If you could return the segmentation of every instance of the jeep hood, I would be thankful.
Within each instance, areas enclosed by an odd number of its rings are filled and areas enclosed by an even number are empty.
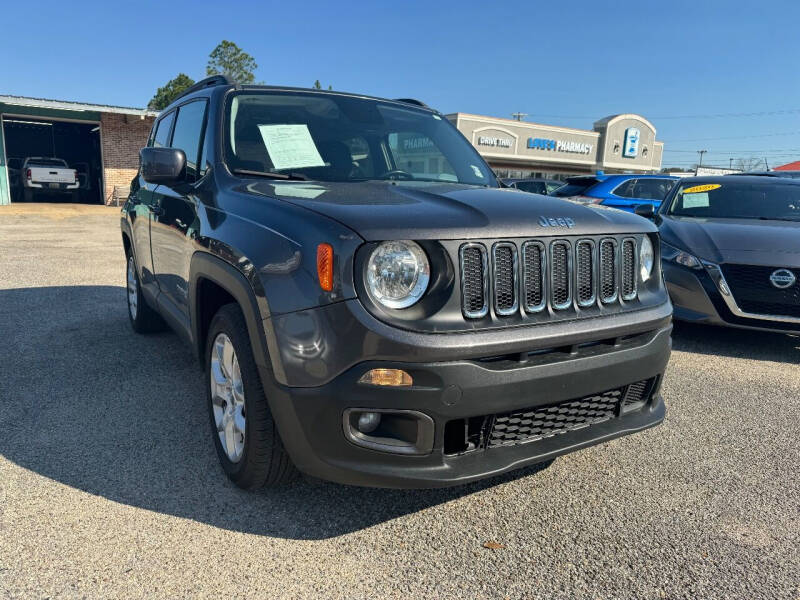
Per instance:
[[[660,226],[660,230],[663,241],[693,254],[700,258],[718,263],[738,263],[771,266],[783,266],[800,269],[800,222],[746,219],[699,218],[670,216],[664,216]]]
[[[556,198],[502,188],[489,188],[446,183],[373,181],[340,183],[291,181],[284,182],[260,181],[240,185],[239,191],[272,197],[304,207],[342,223],[368,241],[392,239],[457,239],[535,237],[566,235],[590,235],[630,233],[656,230],[652,223],[635,215],[604,207],[586,206]]]

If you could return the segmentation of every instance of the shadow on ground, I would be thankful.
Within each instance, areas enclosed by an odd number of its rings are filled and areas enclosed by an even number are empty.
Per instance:
[[[685,323],[675,321],[673,333],[673,349],[676,350],[710,355],[743,358],[792,364],[800,364],[800,337],[783,334]]]
[[[462,487],[439,490],[387,490],[358,488],[305,480],[277,490],[245,493],[230,484],[219,467],[210,436],[200,370],[189,351],[172,332],[140,337],[132,332],[127,321],[124,287],[84,286],[0,290],[0,338],[11,351],[4,357],[0,385],[0,454],[12,462],[50,479],[120,503],[203,522],[223,529],[294,539],[320,539],[338,536],[455,499],[540,471],[541,465]]]

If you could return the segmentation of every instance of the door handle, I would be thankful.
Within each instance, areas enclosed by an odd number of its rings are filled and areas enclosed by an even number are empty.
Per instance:
[[[150,204],[149,209],[152,214],[156,216],[160,216],[164,214],[164,209],[160,206],[155,205],[151,205]]]

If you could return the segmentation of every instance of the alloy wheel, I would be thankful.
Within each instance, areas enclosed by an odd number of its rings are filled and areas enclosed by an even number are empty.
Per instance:
[[[131,318],[135,321],[138,311],[138,282],[136,274],[136,268],[133,256],[130,256],[128,260],[127,275],[127,291],[129,311]]]
[[[242,458],[245,443],[246,421],[245,396],[238,360],[231,340],[224,332],[216,336],[211,351],[210,380],[212,409],[217,430],[221,444],[229,460],[235,464]]]

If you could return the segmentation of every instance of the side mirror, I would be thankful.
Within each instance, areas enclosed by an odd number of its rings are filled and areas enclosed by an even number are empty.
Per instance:
[[[140,150],[141,172],[143,178],[147,183],[169,185],[184,181],[186,176],[186,156],[182,150],[173,148],[165,148],[147,147]]]
[[[653,220],[655,216],[655,211],[653,205],[649,203],[645,203],[636,206],[634,210],[635,214],[650,220]]]

